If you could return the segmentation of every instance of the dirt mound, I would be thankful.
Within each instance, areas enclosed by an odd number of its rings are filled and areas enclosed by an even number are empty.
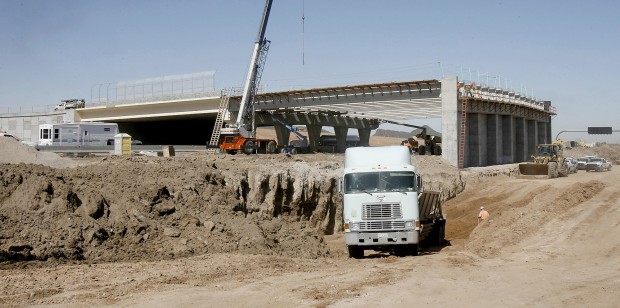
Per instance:
[[[564,186],[554,185],[553,180],[532,180],[510,179],[491,185],[488,181],[483,181],[471,187],[456,198],[448,202],[446,207],[448,216],[447,238],[451,240],[466,240],[465,248],[483,257],[492,257],[497,255],[506,248],[513,246],[534,234],[544,225],[551,220],[563,215],[566,211],[593,197],[605,188],[605,184],[598,180]],[[477,210],[482,204],[491,214],[490,220],[477,225]]]
[[[263,160],[258,168],[247,168],[249,157],[243,157],[224,164],[217,158],[194,158],[167,160],[162,158],[105,159],[88,167],[71,169],[55,169],[38,165],[1,165],[0,170],[0,201],[2,212],[0,234],[0,260],[49,259],[124,260],[169,258],[209,252],[238,252],[314,257],[328,254],[320,233],[335,225],[335,188],[334,171],[339,168],[328,163],[283,162],[281,157]]]
[[[77,163],[69,159],[61,157],[54,153],[48,152],[42,152],[38,151],[34,148],[16,141],[16,140],[2,137],[4,138],[0,138],[0,164],[4,163],[17,164],[21,163],[32,164],[39,164],[59,168],[69,168],[77,166]]]
[[[32,164],[0,164],[0,260],[44,260],[57,259],[114,261],[171,258],[215,252],[238,252],[254,254],[272,254],[297,257],[314,257],[331,255],[322,235],[342,231],[342,203],[337,191],[337,178],[342,174],[343,154],[287,155],[218,155],[202,156],[168,158],[144,157],[125,158],[109,157],[73,169],[58,169]],[[444,190],[444,199],[456,195],[463,187],[457,170],[437,157],[426,156],[413,158],[425,180],[424,188]]]

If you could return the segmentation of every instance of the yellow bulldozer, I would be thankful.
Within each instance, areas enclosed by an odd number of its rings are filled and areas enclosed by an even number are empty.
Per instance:
[[[549,178],[564,177],[568,176],[568,165],[563,154],[563,146],[561,142],[557,142],[552,144],[541,144],[537,146],[535,155],[532,155],[532,160],[529,162],[519,164],[519,170],[522,175],[545,175]]]

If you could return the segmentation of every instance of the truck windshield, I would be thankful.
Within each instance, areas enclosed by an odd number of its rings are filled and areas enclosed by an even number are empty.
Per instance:
[[[415,172],[399,171],[392,172],[379,172],[357,173],[346,174],[344,178],[344,193],[347,194],[364,193],[387,192],[412,192],[416,190],[415,176]]]

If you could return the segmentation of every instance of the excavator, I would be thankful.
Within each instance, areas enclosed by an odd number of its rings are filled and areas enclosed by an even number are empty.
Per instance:
[[[277,150],[277,144],[275,140],[256,138],[256,134],[254,124],[254,103],[263,69],[270,43],[265,37],[266,28],[272,4],[272,0],[266,0],[258,35],[254,47],[248,72],[244,86],[238,114],[236,122],[221,129],[221,137],[218,147],[227,153],[232,154],[242,152],[246,154],[261,153],[274,154]]]

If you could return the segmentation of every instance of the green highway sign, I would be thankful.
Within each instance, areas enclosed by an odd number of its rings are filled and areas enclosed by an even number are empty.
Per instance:
[[[612,134],[612,127],[588,127],[588,134]]]

